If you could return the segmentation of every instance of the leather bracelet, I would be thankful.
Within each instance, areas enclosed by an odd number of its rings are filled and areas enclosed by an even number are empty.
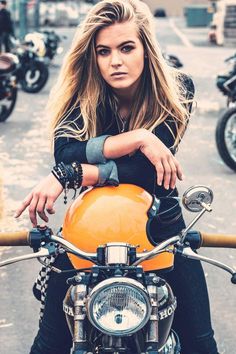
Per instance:
[[[83,170],[81,164],[76,161],[71,164],[67,165],[66,165],[62,162],[54,166],[51,172],[60,183],[62,186],[64,190],[64,204],[67,204],[67,198],[68,190],[70,189],[74,189],[75,191],[74,197],[75,197],[77,189],[81,187],[83,179]]]

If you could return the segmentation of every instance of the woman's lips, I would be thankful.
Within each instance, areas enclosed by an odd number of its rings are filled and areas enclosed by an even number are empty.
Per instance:
[[[128,74],[124,72],[118,72],[116,73],[111,74],[112,77],[120,77]]]

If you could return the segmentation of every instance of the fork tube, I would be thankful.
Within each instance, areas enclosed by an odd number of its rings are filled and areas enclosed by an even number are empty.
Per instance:
[[[146,340],[147,348],[153,347],[152,348],[152,350],[156,350],[157,352],[159,338],[158,323],[158,292],[157,294],[158,289],[157,286],[153,285],[148,285],[147,288],[149,294],[151,299],[152,310],[149,322],[148,323],[147,331],[146,336]]]
[[[74,345],[73,349],[74,349],[73,353],[77,353],[77,350],[87,350],[86,335],[84,328],[85,311],[84,300],[86,296],[87,292],[87,286],[84,284],[77,284],[79,285],[75,285],[74,300],[74,332],[73,343]]]

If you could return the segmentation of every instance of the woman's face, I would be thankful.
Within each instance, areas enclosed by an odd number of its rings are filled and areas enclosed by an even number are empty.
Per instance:
[[[126,93],[130,96],[134,93],[138,85],[144,66],[144,47],[138,36],[137,28],[134,22],[128,21],[126,22],[113,24],[100,30],[97,35],[95,44],[96,48],[96,54],[98,67],[103,78],[114,90],[118,94]]]

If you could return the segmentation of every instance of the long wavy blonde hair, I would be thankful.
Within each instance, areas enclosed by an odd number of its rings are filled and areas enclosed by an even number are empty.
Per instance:
[[[175,136],[175,145],[177,145],[184,132],[189,115],[186,105],[186,93],[181,82],[181,76],[178,72],[167,65],[155,37],[155,32],[152,14],[146,4],[138,0],[103,0],[95,5],[88,14],[85,20],[78,29],[74,37],[71,48],[64,60],[58,80],[51,92],[48,106],[52,121],[51,121],[53,137],[62,136],[74,137],[79,140],[85,140],[98,135],[101,131],[101,127],[98,117],[98,106],[101,113],[105,111],[108,91],[109,93],[109,101],[112,109],[117,109],[117,99],[101,76],[97,63],[95,45],[96,35],[100,29],[118,22],[134,21],[137,27],[139,37],[143,45],[146,56],[144,68],[140,82],[140,86],[137,91],[131,111],[129,130],[140,128],[145,128],[151,131],[164,121],[168,127],[167,118],[171,116],[174,120],[177,130],[177,136]],[[80,107],[80,124],[72,123],[67,118],[76,107]]]

